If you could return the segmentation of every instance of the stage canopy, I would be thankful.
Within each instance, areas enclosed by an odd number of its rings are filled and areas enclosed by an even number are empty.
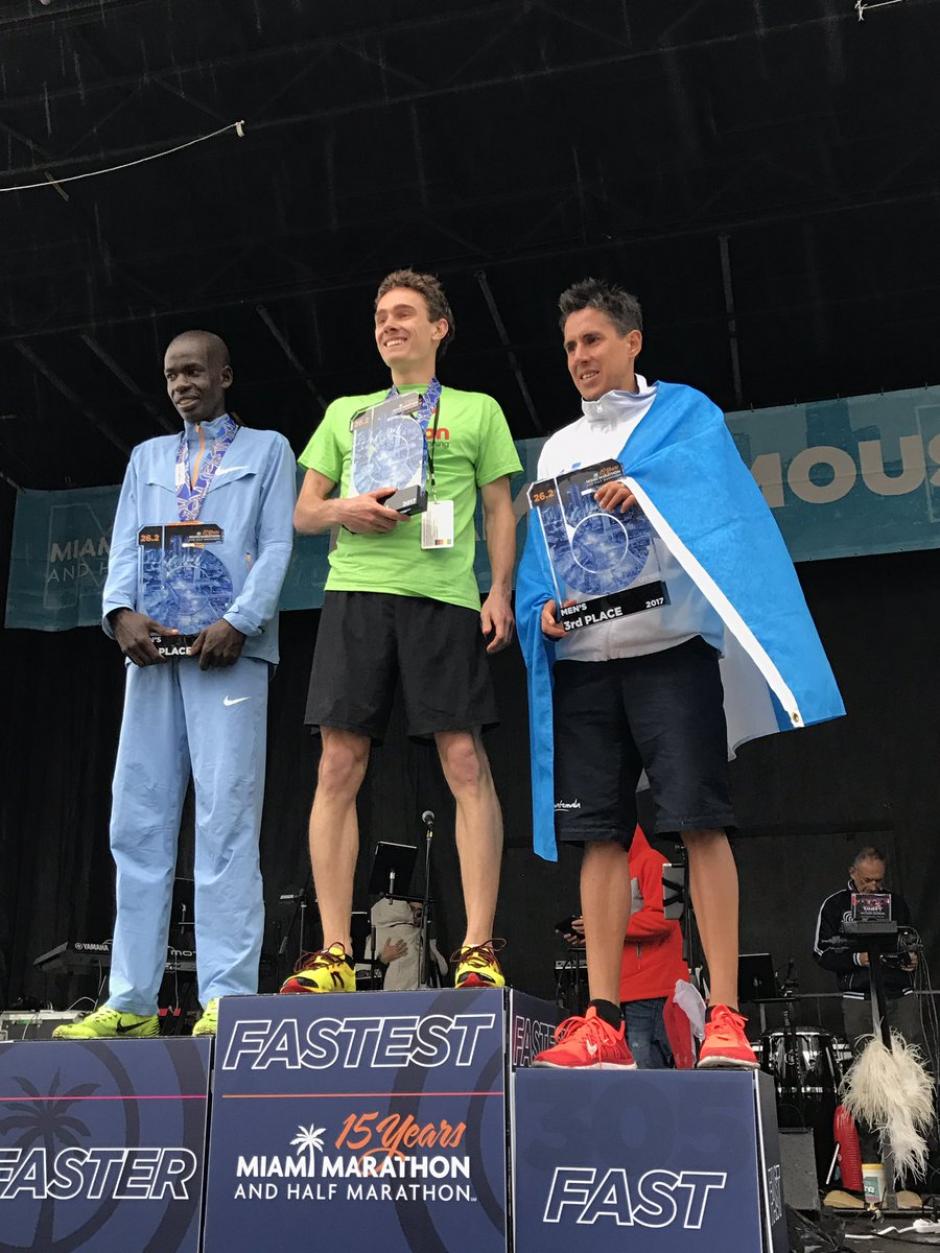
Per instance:
[[[42,182],[40,190],[0,193],[0,471],[14,486],[49,489],[117,483],[130,446],[175,422],[161,391],[161,349],[172,334],[193,324],[217,330],[231,342],[236,370],[236,405],[252,423],[276,426],[300,449],[329,397],[382,383],[369,322],[375,282],[392,267],[410,263],[443,275],[456,313],[457,339],[443,372],[451,384],[492,392],[504,405],[517,438],[536,437],[569,419],[575,406],[558,339],[553,302],[562,286],[589,273],[616,278],[640,293],[647,313],[646,374],[696,383],[730,411],[877,392],[931,383],[940,322],[936,292],[938,182],[935,169],[940,83],[933,64],[939,16],[931,0],[910,0],[859,14],[849,0],[794,0],[783,7],[746,0],[579,3],[575,0],[313,3],[260,0],[11,0],[0,15],[0,188]],[[220,130],[216,138],[121,172],[69,183],[68,177],[144,159]]]

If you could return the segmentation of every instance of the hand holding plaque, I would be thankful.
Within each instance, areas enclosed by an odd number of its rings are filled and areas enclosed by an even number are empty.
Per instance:
[[[424,511],[428,503],[425,483],[427,458],[426,439],[426,415],[422,421],[423,398],[415,393],[401,395],[396,392],[380,403],[355,414],[351,421],[352,445],[350,483],[359,497],[389,495],[389,509],[408,516]]]
[[[636,497],[622,481],[617,480],[604,483],[595,493],[595,500],[600,508],[612,513],[625,514],[636,505]]]
[[[204,670],[211,668],[223,668],[233,665],[240,657],[246,636],[224,618],[212,624],[200,632],[190,647],[189,654],[194,657],[198,657],[199,668]]]
[[[669,601],[649,523],[636,506],[634,495],[622,480],[622,466],[613,458],[530,485],[529,502],[544,536],[556,597],[543,608],[541,629],[548,638],[561,639],[566,632],[662,606]]]
[[[159,623],[147,614],[124,608],[113,612],[109,617],[115,640],[121,649],[122,653],[139,667],[162,663],[167,659],[159,650],[154,638],[171,637],[174,633],[172,629]]]
[[[166,658],[190,656],[189,647],[202,631],[218,621],[235,601],[232,580],[223,562],[210,550],[210,546],[223,543],[223,529],[214,523],[188,522],[148,526],[141,529],[138,539],[141,564],[141,607],[156,624],[151,633],[156,648]]]
[[[383,501],[388,499],[396,490],[391,487],[382,487],[359,495],[342,499],[337,503],[342,527],[354,534],[378,534],[391,532],[399,522],[405,521],[405,516],[386,506]]]
[[[550,639],[562,639],[566,633],[565,628],[559,624],[556,615],[557,605],[555,600],[551,599],[543,604],[541,611],[540,624],[542,632]]]

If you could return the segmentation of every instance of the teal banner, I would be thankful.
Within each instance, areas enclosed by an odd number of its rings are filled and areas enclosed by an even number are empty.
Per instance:
[[[940,547],[940,387],[926,388],[729,414],[726,419],[741,455],[751,469],[780,526],[795,562]],[[5,623],[7,627],[56,631],[97,624],[118,490],[117,486],[52,492],[21,491],[17,497]],[[329,536],[298,537],[280,604],[286,610],[320,607],[328,565]],[[522,548],[527,483],[534,480],[542,439],[517,442],[525,472],[513,479],[512,492]],[[476,570],[484,591],[488,585],[488,565],[479,516]],[[689,484],[707,502],[708,484]]]
[[[22,490],[17,494],[5,620],[6,628],[57,631],[100,624],[101,599],[107,568],[111,532],[120,490],[119,486],[45,492]],[[281,609],[289,610],[321,606],[324,584],[328,570],[329,535],[295,537],[292,558],[281,596]],[[298,470],[298,488],[304,472]]]
[[[742,458],[752,471],[776,517],[794,561],[801,561],[940,547],[940,387],[924,388],[731,414],[726,418]]]

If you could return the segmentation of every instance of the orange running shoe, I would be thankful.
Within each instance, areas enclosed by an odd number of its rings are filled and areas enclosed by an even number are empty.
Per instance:
[[[758,1061],[744,1031],[746,1018],[726,1005],[715,1005],[710,1008],[709,1015],[705,1025],[704,1040],[700,1050],[697,1068],[725,1068],[758,1069]]]
[[[598,1015],[595,1006],[589,1006],[584,1017],[572,1016],[565,1020],[555,1029],[555,1044],[536,1055],[532,1062],[533,1066],[556,1068],[595,1069],[636,1069],[636,1064],[625,1038],[624,1023],[617,1031]]]
[[[327,949],[305,954],[300,958],[293,973],[285,980],[280,989],[280,994],[295,994],[341,992],[352,992],[356,990],[355,974],[350,960],[342,944],[336,942]]]

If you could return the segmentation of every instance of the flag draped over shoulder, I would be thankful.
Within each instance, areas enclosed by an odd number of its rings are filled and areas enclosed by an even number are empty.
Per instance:
[[[700,392],[680,384],[659,383],[655,400],[619,455],[626,483],[662,541],[722,619],[725,629],[725,655],[721,663],[731,753],[741,743],[776,731],[797,729],[844,715],[844,706],[780,531],[754,479],[739,456],[721,411]],[[517,580],[516,605],[517,626],[528,672],[534,839],[536,852],[551,861],[557,858],[554,830],[552,680],[555,646],[540,630],[541,606],[555,594],[541,526],[532,516]]]

